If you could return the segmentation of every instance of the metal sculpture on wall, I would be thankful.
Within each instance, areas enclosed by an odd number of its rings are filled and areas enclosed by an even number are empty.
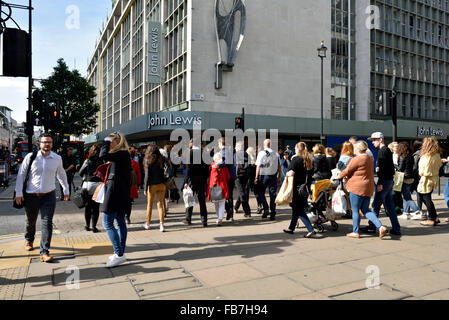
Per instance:
[[[222,88],[222,72],[231,72],[234,66],[234,62],[243,40],[246,24],[246,10],[244,2],[246,0],[215,0],[215,22],[218,50],[218,61],[215,66],[216,70],[215,88],[218,89]],[[222,15],[220,12],[223,11],[228,14]],[[240,28],[235,28],[237,24]]]

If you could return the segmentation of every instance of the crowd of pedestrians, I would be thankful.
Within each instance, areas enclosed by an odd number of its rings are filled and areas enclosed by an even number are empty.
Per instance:
[[[440,222],[432,200],[432,193],[439,183],[439,177],[444,173],[441,168],[449,159],[441,159],[438,141],[433,137],[415,142],[412,150],[407,142],[394,143],[387,147],[382,133],[374,132],[369,139],[377,150],[377,162],[366,142],[353,137],[343,143],[340,154],[331,148],[318,144],[309,149],[306,143],[298,142],[292,151],[290,146],[277,152],[272,149],[270,139],[266,139],[261,148],[245,147],[244,143],[237,142],[234,149],[227,145],[224,138],[220,139],[217,150],[209,149],[194,140],[190,141],[189,150],[182,162],[184,181],[180,187],[186,194],[190,191],[197,200],[202,226],[207,228],[209,221],[206,203],[211,200],[214,204],[216,217],[215,226],[221,226],[224,220],[232,220],[241,207],[245,218],[251,217],[250,192],[254,194],[257,204],[257,212],[263,219],[276,220],[276,198],[279,186],[283,180],[293,177],[293,183],[291,203],[292,215],[288,228],[283,230],[286,234],[294,234],[299,218],[307,229],[306,238],[312,238],[316,233],[307,213],[311,186],[320,181],[332,178],[335,184],[343,185],[348,207],[352,211],[353,231],[346,235],[351,238],[360,238],[360,233],[377,233],[381,239],[388,233],[394,236],[401,236],[400,219],[422,220],[422,226],[435,226]],[[115,251],[107,263],[106,267],[113,267],[126,262],[127,223],[131,223],[132,203],[139,195],[138,189],[142,188],[147,200],[146,222],[141,226],[146,230],[150,229],[153,206],[156,200],[159,219],[159,231],[164,232],[169,199],[178,192],[174,179],[177,170],[170,160],[171,146],[160,147],[154,144],[138,149],[129,146],[124,136],[118,131],[107,136],[101,145],[92,145],[79,173],[83,180],[82,188],[88,196],[85,207],[85,230],[98,232],[97,223],[102,212],[102,222]],[[40,139],[40,150],[26,156],[17,177],[15,200],[17,204],[24,203],[27,221],[26,250],[32,250],[37,216],[40,209],[43,223],[41,246],[41,260],[47,262],[53,260],[49,253],[51,237],[52,219],[55,207],[55,176],[59,180],[65,200],[69,200],[72,163],[69,152],[62,158],[51,151],[52,137],[44,134]],[[186,205],[184,224],[191,225],[195,207]],[[380,222],[379,216],[382,205],[392,225],[390,230]],[[444,190],[445,200],[449,208],[449,181]],[[362,217],[368,218],[368,226],[360,227]],[[417,191],[418,205],[413,201],[411,194]],[[399,189],[395,188],[399,176],[403,185]],[[398,212],[397,193],[403,203]],[[212,158],[212,163],[207,164],[205,154]],[[422,203],[427,207],[427,215],[422,211]],[[268,203],[266,195],[267,189],[269,197]]]

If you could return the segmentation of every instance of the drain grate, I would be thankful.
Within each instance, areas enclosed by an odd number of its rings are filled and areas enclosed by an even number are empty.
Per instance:
[[[138,282],[134,279],[130,279],[130,281],[136,291],[141,298],[148,298],[168,293],[175,293],[182,290],[194,288],[201,287],[203,286],[201,282],[191,274],[181,267],[176,269],[171,269],[169,272],[165,272],[159,275],[157,280],[151,282],[150,278],[147,278],[147,281],[142,281]],[[164,279],[164,273],[168,277]]]

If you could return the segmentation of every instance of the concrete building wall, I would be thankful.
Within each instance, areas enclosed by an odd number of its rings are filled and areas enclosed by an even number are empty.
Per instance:
[[[322,39],[328,48],[328,57],[324,61],[324,110],[325,118],[330,118],[330,81],[331,7],[328,0],[303,1],[293,0],[274,1],[270,0],[245,0],[247,17],[245,37],[235,62],[234,71],[223,73],[223,88],[218,90],[214,88],[215,76],[215,64],[218,58],[214,19],[214,0],[194,0],[192,14],[192,72],[191,95],[204,94],[204,101],[191,101],[191,110],[200,111],[221,112],[225,111],[239,113],[244,106],[247,114],[294,116],[308,118],[320,118],[321,77],[320,58],[316,55]]]
[[[361,121],[366,121],[370,120],[370,72],[371,68],[370,35],[370,30],[366,25],[368,19],[369,21],[369,14],[366,14],[366,10],[370,5],[370,0],[356,0],[356,50],[357,54],[356,59],[356,68],[357,72],[356,79],[356,89],[357,87],[356,102],[357,106],[356,111],[356,120]]]

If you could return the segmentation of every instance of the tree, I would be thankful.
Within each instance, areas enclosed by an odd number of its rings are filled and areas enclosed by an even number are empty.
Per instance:
[[[53,73],[49,78],[42,80],[42,94],[46,97],[49,116],[50,118],[55,110],[58,112],[58,121],[53,121],[51,126],[48,128],[50,133],[54,135],[58,135],[60,141],[62,134],[69,134],[77,136],[91,133],[96,125],[96,117],[100,108],[98,104],[93,101],[96,96],[95,87],[91,86],[85,78],[81,76],[78,70],[70,71],[67,65],[61,57],[58,61]]]

